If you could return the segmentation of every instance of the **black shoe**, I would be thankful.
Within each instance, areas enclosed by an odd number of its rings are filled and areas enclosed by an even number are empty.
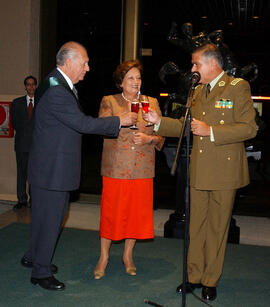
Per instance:
[[[217,295],[216,287],[211,287],[203,286],[202,291],[202,298],[206,300],[210,300],[212,301],[216,299]]]
[[[27,202],[18,202],[17,204],[13,206],[13,210],[21,209],[24,205],[25,208],[27,206]]]
[[[21,265],[28,268],[32,268],[33,266],[33,265],[32,261],[28,260],[27,258],[23,257],[21,260]],[[58,267],[56,265],[52,264],[51,265],[51,271],[54,275],[55,274],[58,272]]]
[[[43,278],[31,278],[31,283],[35,285],[37,284],[41,287],[47,290],[64,290],[65,288],[65,287],[64,283],[61,282],[54,278],[54,276],[49,276],[51,277]]]
[[[186,285],[186,293],[190,293],[197,288],[201,288],[202,286],[202,284],[200,283],[193,283],[187,282]],[[176,292],[182,294],[182,292],[183,284],[181,284],[176,288]]]

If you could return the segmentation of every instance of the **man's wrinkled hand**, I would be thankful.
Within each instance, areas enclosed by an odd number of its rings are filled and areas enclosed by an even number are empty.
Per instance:
[[[160,117],[153,109],[149,108],[149,110],[147,114],[144,110],[142,114],[144,120],[153,124],[159,124],[159,123],[161,119]]]
[[[203,136],[210,136],[210,126],[204,122],[202,121],[196,120],[194,117],[191,122],[191,131],[192,131],[194,135]]]
[[[137,121],[137,115],[138,117],[137,113],[133,112],[128,112],[126,113],[125,113],[119,116],[120,120],[121,127],[122,126],[130,126],[136,123]]]

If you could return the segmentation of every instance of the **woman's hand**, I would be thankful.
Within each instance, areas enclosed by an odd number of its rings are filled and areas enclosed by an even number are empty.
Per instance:
[[[150,135],[148,135],[144,133],[140,132],[136,132],[135,134],[134,132],[133,140],[136,145],[139,145],[150,144],[151,141],[153,137]]]

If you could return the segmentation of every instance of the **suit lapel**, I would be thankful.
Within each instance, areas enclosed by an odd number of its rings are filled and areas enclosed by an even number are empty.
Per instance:
[[[22,108],[25,119],[28,120],[28,115],[27,104],[27,100],[26,96],[24,96],[24,100],[22,104]]]
[[[82,111],[83,113],[83,110],[78,98],[75,94],[71,89],[69,85],[61,73],[56,69],[54,69],[52,73],[52,76],[56,77],[62,86],[64,86],[73,96],[76,99],[77,103],[77,104],[81,112]]]

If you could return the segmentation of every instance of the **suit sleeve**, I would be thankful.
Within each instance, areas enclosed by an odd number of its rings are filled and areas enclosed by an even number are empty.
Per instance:
[[[155,146],[155,148],[159,151],[161,150],[164,144],[165,140],[165,138],[161,136],[157,135],[159,134],[155,132],[152,133],[157,136],[158,136],[159,140],[159,141]],[[153,107],[158,114],[159,116],[163,116],[162,115],[157,99],[153,98]]]
[[[167,137],[179,137],[183,123],[183,118],[177,119],[166,117],[162,117],[161,120],[159,128],[157,132],[158,135],[161,135]]]
[[[117,136],[119,132],[120,121],[119,117],[113,116],[105,118],[95,118],[88,116],[81,112],[79,108],[76,100],[71,93],[68,92],[64,87],[60,86],[56,86],[47,90],[47,92],[43,95],[47,95],[48,106],[48,111],[52,113],[55,118],[68,127],[80,133],[97,134],[111,136]]]
[[[233,87],[234,91],[234,99],[233,103],[234,113],[234,122],[230,124],[216,125],[212,127],[216,146],[217,145],[222,145],[240,142],[247,140],[256,136],[257,130],[255,119],[255,112],[252,101],[251,96],[250,88],[249,83],[243,80]]]

